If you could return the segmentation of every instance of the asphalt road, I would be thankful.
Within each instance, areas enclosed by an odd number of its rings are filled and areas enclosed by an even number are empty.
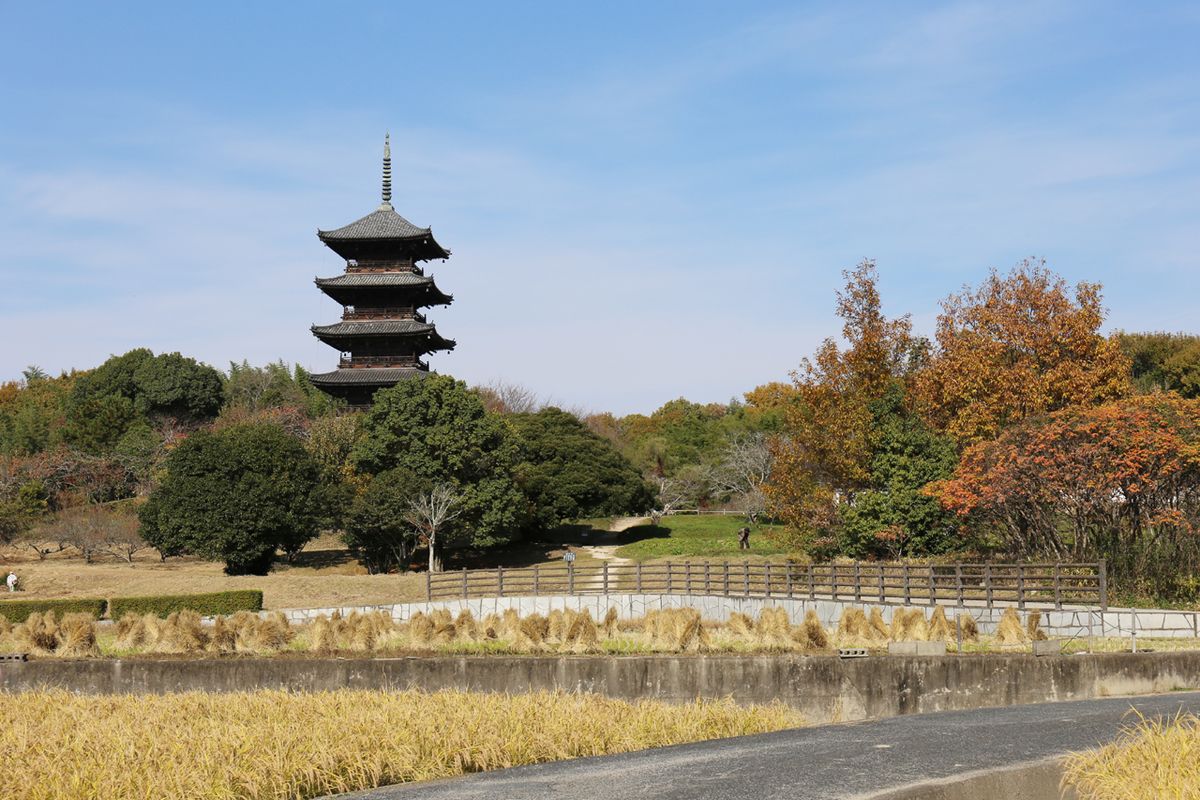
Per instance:
[[[402,785],[339,796],[359,800],[439,800],[481,798],[512,800],[579,800],[598,797],[607,800],[720,798],[724,800],[823,800],[847,798],[921,781],[1033,761],[1092,747],[1112,739],[1129,719],[1131,707],[1148,716],[1171,716],[1184,709],[1200,713],[1200,691],[1138,698],[1097,700],[899,717],[880,721],[825,726],[663,748],[615,756],[595,757],[508,769],[437,782]]]

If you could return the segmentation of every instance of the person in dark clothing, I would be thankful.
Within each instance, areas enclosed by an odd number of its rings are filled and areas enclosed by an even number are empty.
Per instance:
[[[739,550],[749,550],[750,548],[749,540],[750,534],[750,528],[745,526],[739,529],[738,534]]]

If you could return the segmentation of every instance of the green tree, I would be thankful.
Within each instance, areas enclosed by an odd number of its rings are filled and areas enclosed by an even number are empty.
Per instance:
[[[853,557],[882,556],[897,557],[943,553],[960,546],[954,515],[944,510],[936,499],[923,492],[925,485],[951,476],[957,463],[956,447],[953,440],[930,429],[920,418],[905,407],[902,387],[897,383],[879,400],[871,404],[873,420],[873,453],[870,460],[869,485],[842,511],[842,552]]]
[[[533,506],[533,520],[539,527],[550,528],[564,521],[587,517],[604,516],[647,510],[654,503],[654,493],[642,478],[637,469],[606,440],[589,430],[586,425],[572,415],[556,408],[546,408],[536,413],[516,414],[509,418],[517,433],[520,445],[519,463],[516,472],[520,484]]]
[[[316,535],[324,501],[317,465],[298,441],[276,425],[248,424],[215,432],[201,431],[190,436],[167,457],[167,475],[140,511],[143,538],[165,555],[191,553],[207,559],[224,561],[227,574],[266,574],[280,549],[293,554]]]
[[[291,369],[282,360],[259,367],[250,365],[247,361],[231,363],[228,375],[223,382],[226,409],[238,408],[250,411],[257,411],[270,408],[290,407],[299,409],[312,419],[330,414],[340,405],[337,401],[314,387],[311,383],[308,372],[298,365]]]
[[[1155,390],[1175,391],[1186,398],[1200,397],[1200,336],[1180,333],[1134,333],[1118,332],[1115,337],[1123,353],[1130,359],[1132,366],[1131,373],[1135,388],[1143,393]]]
[[[351,454],[351,461],[360,472],[375,475],[399,467],[433,483],[451,483],[461,492],[461,513],[450,536],[482,547],[512,540],[525,524],[528,504],[512,475],[517,455],[517,441],[500,417],[486,414],[482,399],[463,383],[446,376],[432,375],[402,382],[375,395],[373,406],[363,420],[362,434]]]
[[[149,349],[139,348],[120,356],[113,356],[94,370],[79,377],[75,382],[66,406],[65,434],[68,441],[89,452],[98,453],[110,451],[137,420],[166,421],[187,426],[213,419],[219,410],[222,400],[221,375],[216,370],[177,353],[154,355]]]
[[[395,567],[406,571],[418,544],[418,533],[406,518],[416,497],[430,488],[429,482],[418,478],[406,469],[393,469],[381,473],[370,479],[364,491],[354,499],[346,516],[343,540],[356,558],[364,564],[370,573],[387,572]]]
[[[160,354],[141,364],[133,374],[135,390],[134,399],[140,414],[151,416],[163,416],[186,421],[197,421],[211,419],[219,412],[222,401],[222,376],[217,370],[178,353]]]

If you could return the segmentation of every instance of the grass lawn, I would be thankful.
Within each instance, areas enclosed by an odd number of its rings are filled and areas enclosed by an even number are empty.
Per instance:
[[[748,558],[752,560],[781,560],[789,551],[778,546],[767,534],[773,530],[780,530],[782,526],[763,524],[751,526],[750,551],[738,549],[737,531],[746,524],[742,517],[710,515],[666,516],[658,526],[648,524],[634,527],[619,534],[620,546],[616,553],[617,557],[641,561],[663,558],[677,558],[684,557],[700,559],[740,560]]]

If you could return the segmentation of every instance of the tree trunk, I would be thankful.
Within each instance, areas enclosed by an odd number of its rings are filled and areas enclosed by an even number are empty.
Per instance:
[[[436,534],[432,533],[429,536],[429,571],[433,573],[442,571],[442,561],[440,556],[436,550]]]

